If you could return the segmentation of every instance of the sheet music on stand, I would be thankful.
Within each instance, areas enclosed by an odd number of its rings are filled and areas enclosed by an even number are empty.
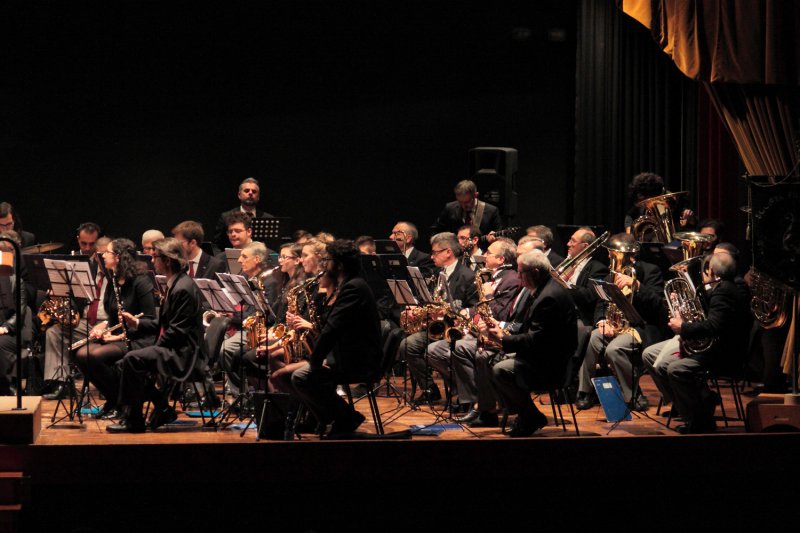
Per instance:
[[[96,286],[88,262],[44,259],[44,265],[47,270],[53,295],[65,297],[73,296],[91,301],[97,298]]]
[[[216,280],[197,278],[192,279],[201,292],[213,311],[233,313],[236,312],[236,303],[228,292],[218,284]]]
[[[432,304],[434,301],[425,281],[425,278],[419,268],[415,266],[408,266],[407,270],[410,275],[412,283],[416,292],[420,305]]]
[[[45,259],[75,262],[89,262],[91,256],[85,256],[81,255],[75,256],[60,254],[27,254],[23,256],[29,276],[27,283],[39,290],[46,291],[51,289],[48,271],[44,263]]]
[[[644,324],[644,321],[640,315],[617,286],[613,283],[600,280],[590,280],[596,292],[600,298],[608,303],[614,303],[631,326]]]
[[[251,220],[252,228],[252,239],[264,243],[269,248],[277,250],[283,242],[288,241],[290,237],[291,229],[291,217],[275,217],[273,218],[255,218]]]
[[[246,278],[241,275],[237,275],[221,273],[217,273],[217,276],[224,287],[224,289],[235,304],[241,303],[255,307],[255,309],[263,314],[269,313],[261,304],[260,300],[256,298]]]
[[[224,251],[226,259],[229,274],[239,275],[242,271],[241,266],[238,261],[239,257],[241,254],[241,249],[233,248],[226,248]]]

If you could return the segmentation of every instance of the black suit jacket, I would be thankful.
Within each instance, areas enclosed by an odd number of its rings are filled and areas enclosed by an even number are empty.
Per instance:
[[[374,379],[379,369],[382,356],[382,347],[379,316],[373,295],[366,282],[361,278],[351,278],[342,284],[335,301],[328,312],[310,358],[311,365],[321,365],[325,360],[338,375],[349,382]]]
[[[436,221],[431,227],[432,233],[447,232],[451,232],[456,233],[460,227],[464,226],[464,213],[457,201],[453,201],[446,204]],[[490,204],[486,203],[479,228],[482,235],[486,235],[490,232],[502,229],[502,223],[498,208]]]
[[[507,353],[516,353],[516,358],[528,362],[535,370],[531,373],[516,373],[518,385],[531,389],[541,387],[551,383],[562,384],[568,361],[575,351],[577,344],[577,325],[574,304],[569,291],[549,277],[528,305],[520,334],[504,336],[502,340],[503,351]]]
[[[227,264],[223,261],[202,251],[195,274],[194,278],[209,279],[217,280],[215,273],[227,273]]]
[[[747,351],[748,342],[752,321],[748,302],[744,301],[735,283],[724,279],[714,288],[708,292],[708,308],[705,321],[683,322],[680,333],[681,339],[717,339],[708,351],[691,356],[721,372],[741,371]]]
[[[499,275],[499,281],[492,296],[492,300],[489,304],[493,317],[499,321],[508,321],[513,303],[522,286],[521,280],[517,272],[512,269],[503,269]]]
[[[20,230],[19,234],[21,241],[21,246],[24,248],[36,244],[36,236],[32,233],[24,230]]]
[[[240,211],[240,207],[238,206],[230,210],[223,212],[216,223],[213,241],[219,250],[223,250],[228,247],[230,247],[230,243],[227,237],[227,224],[224,222],[227,216],[232,213]],[[256,214],[255,218],[274,218],[273,215],[262,210],[256,209]]]
[[[151,318],[141,318],[137,329],[144,335],[150,333],[158,335],[159,331],[163,330],[154,345],[168,349],[159,353],[158,368],[160,375],[169,376],[184,373],[195,351],[203,340],[202,311],[201,302],[203,298],[193,281],[185,272],[180,272],[177,276],[172,288],[168,290],[166,298],[161,308],[158,320]]]
[[[436,269],[436,267],[430,255],[421,251],[415,247],[412,250],[407,259],[409,266],[414,266],[418,267],[425,277],[430,277]]]
[[[466,308],[473,307],[477,302],[477,289],[475,285],[475,279],[474,272],[467,267],[460,263],[457,263],[456,268],[448,279],[448,286],[451,297],[456,303],[460,302],[459,308]]]
[[[573,282],[574,286],[571,290],[572,297],[576,305],[578,316],[584,325],[591,326],[595,324],[594,319],[595,311],[599,297],[589,281],[592,279],[605,279],[609,273],[608,267],[600,262],[590,258],[575,280],[569,280]]]
[[[550,252],[547,255],[547,257],[553,267],[557,267],[562,261],[563,263],[564,258],[555,252],[551,249],[550,248]]]
[[[119,287],[123,307],[125,311],[135,315],[142,313],[140,320],[146,319],[155,320],[155,301],[152,283],[148,275],[137,275],[133,280],[127,281]],[[131,341],[132,349],[136,349],[151,345],[155,342],[156,332],[150,331],[143,331],[141,327],[128,332],[128,337]],[[118,322],[118,308],[116,298],[112,287],[110,285],[104,293],[104,306],[108,315],[108,326],[115,326]]]

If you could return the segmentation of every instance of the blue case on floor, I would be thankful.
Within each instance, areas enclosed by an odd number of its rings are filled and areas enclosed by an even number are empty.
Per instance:
[[[592,382],[608,422],[617,422],[623,419],[628,420],[632,419],[631,414],[626,404],[616,377],[612,376],[593,378]]]

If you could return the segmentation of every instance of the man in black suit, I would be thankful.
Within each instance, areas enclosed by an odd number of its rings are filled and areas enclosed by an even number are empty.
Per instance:
[[[572,382],[585,354],[589,337],[594,327],[594,317],[599,297],[591,284],[590,280],[605,279],[609,273],[607,266],[587,255],[561,277],[570,287],[570,292],[576,307],[578,318],[578,343],[576,351],[570,362],[571,371],[567,373],[569,382],[564,384],[568,387],[573,387]],[[574,232],[567,244],[568,258],[578,257],[596,238],[594,232],[589,227],[582,227]]]
[[[240,202],[240,206],[224,212],[220,216],[215,226],[214,243],[221,251],[228,246],[227,230],[228,226],[226,218],[229,214],[236,212],[241,212],[249,214],[253,218],[273,218],[272,214],[260,210],[256,207],[260,199],[260,188],[258,180],[252,177],[247,177],[239,186],[237,195]]]
[[[747,346],[752,319],[749,309],[749,302],[742,297],[734,281],[736,274],[736,262],[730,254],[716,253],[706,258],[707,268],[703,269],[703,283],[707,286],[716,285],[706,290],[708,301],[706,319],[697,321],[684,321],[680,315],[671,318],[668,325],[676,337],[649,347],[643,354],[643,361],[665,401],[673,403],[673,416],[681,415],[685,424],[675,428],[681,433],[702,433],[714,431],[716,427],[713,416],[720,397],[708,389],[703,374],[707,369],[738,377],[745,361],[735,355],[743,353],[743,346]],[[692,354],[686,352],[681,345],[687,341],[713,340],[713,344],[707,350]]]
[[[351,433],[364,421],[364,417],[336,393],[336,385],[342,383],[361,383],[375,378],[380,366],[382,355],[382,346],[378,313],[374,298],[366,282],[358,276],[360,266],[358,250],[351,240],[337,240],[327,246],[324,261],[325,273],[320,280],[320,289],[327,289],[329,296],[327,315],[309,359],[309,364],[292,373],[292,385],[298,398],[304,402],[323,425],[333,422],[329,436]]]
[[[465,225],[472,226],[479,230],[481,235],[487,236],[489,242],[493,241],[493,236],[489,236],[490,232],[502,229],[502,222],[498,208],[485,202],[478,200],[478,193],[476,184],[469,180],[463,180],[456,185],[454,189],[456,200],[446,204],[436,221],[431,227],[432,233],[447,232],[457,233],[458,229]]]
[[[462,248],[462,262],[471,270],[476,271],[482,267],[482,263],[479,263],[476,258],[483,255],[483,251],[480,246],[481,235],[479,231],[472,226],[465,225],[460,228],[456,234],[459,242]]]
[[[188,274],[190,278],[208,279],[212,279],[216,280],[216,273],[226,273],[227,267],[223,261],[204,252],[200,246],[204,239],[204,231],[202,226],[199,222],[188,220],[180,223],[172,229],[172,236],[181,243],[188,261]]]
[[[36,238],[34,234],[23,230],[21,219],[10,203],[6,202],[0,202],[0,231],[15,231],[20,239],[20,246],[24,248],[36,244]]]
[[[515,355],[497,363],[492,369],[491,382],[509,413],[518,415],[516,422],[510,433],[510,437],[527,437],[547,424],[547,417],[537,409],[531,399],[530,390],[544,389],[553,385],[560,385],[564,377],[568,361],[574,352],[577,340],[575,309],[569,291],[551,278],[549,260],[539,251],[531,251],[517,258],[518,270],[525,287],[533,293],[519,334],[506,335],[498,325],[489,328],[486,323],[482,327],[492,338],[501,343],[503,352]]]
[[[519,244],[530,241],[534,243],[534,247],[541,250],[549,260],[554,267],[560,264],[565,259],[551,249],[554,238],[553,232],[549,227],[542,225],[527,227],[526,236],[519,239]]]
[[[517,248],[512,240],[500,237],[491,244],[485,255],[486,261],[486,268],[490,271],[487,277],[482,279],[481,288],[484,300],[490,300],[487,304],[491,316],[498,320],[504,321],[508,319],[512,305],[521,287],[521,281],[515,269]],[[475,377],[475,357],[478,351],[478,339],[468,334],[463,339],[456,341],[453,353],[457,354],[452,361],[455,388],[458,392],[458,401],[466,411],[479,399]],[[445,339],[431,343],[428,348],[428,365],[448,379],[450,372],[451,342]],[[477,411],[473,416],[477,418]]]
[[[591,379],[595,374],[596,367],[603,355],[617,378],[625,403],[630,402],[632,395],[638,392],[632,390],[634,356],[642,348],[659,341],[662,334],[658,325],[664,323],[666,310],[663,300],[663,280],[659,267],[643,261],[635,261],[635,276],[612,272],[613,282],[626,296],[633,292],[632,304],[645,323],[634,327],[623,325],[619,331],[606,318],[606,302],[598,299],[594,317],[595,328],[590,335],[588,347],[579,372],[579,385],[576,406],[580,409],[590,409],[595,401]],[[621,233],[612,236],[606,244],[610,256],[614,254],[613,250],[630,249],[639,249],[631,233]],[[636,399],[635,408],[645,412],[649,406],[645,395],[640,395]],[[626,252],[624,263],[616,266],[618,270],[627,270],[634,258],[634,253]]]
[[[397,243],[401,252],[406,256],[409,266],[416,266],[421,270],[424,276],[428,277],[432,274],[436,267],[430,255],[419,250],[414,246],[419,236],[418,229],[413,223],[405,221],[398,221],[394,226],[390,234],[389,238]]]
[[[450,294],[451,302],[456,310],[465,309],[474,306],[477,301],[477,292],[474,282],[474,273],[459,261],[461,249],[455,234],[446,232],[435,235],[431,238],[431,256],[436,266],[440,269],[437,278],[434,282],[437,286],[443,273]],[[404,356],[411,372],[422,392],[417,402],[432,402],[441,398],[440,391],[431,378],[425,357],[428,343],[427,332],[423,330],[406,337],[400,344],[399,353]],[[436,312],[432,319],[443,320],[443,313]]]
[[[201,294],[190,277],[186,273],[188,265],[183,247],[179,241],[172,237],[155,242],[154,265],[157,273],[167,277],[167,294],[157,319],[137,318],[126,312],[122,314],[129,329],[159,334],[155,345],[129,352],[118,364],[121,369],[121,384],[119,405],[126,407],[126,416],[119,423],[107,427],[108,432],[119,433],[125,432],[140,433],[146,430],[142,409],[144,402],[149,399],[153,402],[153,413],[150,419],[150,425],[152,429],[175,420],[177,415],[154,386],[154,378],[159,375],[165,378],[186,373],[195,353],[203,339]]]

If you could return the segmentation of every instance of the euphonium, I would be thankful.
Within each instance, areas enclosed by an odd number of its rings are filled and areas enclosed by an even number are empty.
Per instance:
[[[660,242],[665,244],[673,241],[675,230],[672,215],[672,203],[680,196],[688,194],[687,191],[668,193],[639,201],[636,205],[644,209],[644,215],[634,221],[630,231],[638,242]]]
[[[621,291],[631,303],[633,300],[636,282],[635,259],[635,254],[639,252],[640,246],[638,242],[629,243],[617,240],[613,240],[604,245],[608,250],[610,259],[609,268],[612,277],[616,274],[621,274],[633,278],[633,283]],[[615,304],[609,303],[606,309],[605,318],[606,322],[619,333],[629,328],[629,323]]]
[[[705,320],[706,316],[696,290],[690,271],[698,262],[702,263],[705,258],[698,256],[675,264],[669,269],[677,273],[677,277],[666,282],[664,292],[671,317],[679,316],[683,322],[691,323]],[[681,338],[681,344],[685,352],[692,355],[707,351],[714,344],[715,338],[689,339]]]

